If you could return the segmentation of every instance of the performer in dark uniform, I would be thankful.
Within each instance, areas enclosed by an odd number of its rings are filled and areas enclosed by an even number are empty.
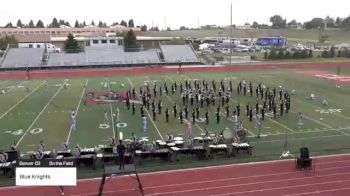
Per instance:
[[[158,114],[161,114],[162,110],[162,104],[161,100],[159,100],[158,105]]]
[[[167,124],[169,121],[169,109],[167,107],[165,112],[166,120]]]
[[[197,104],[196,111],[196,118],[199,119],[199,106]]]
[[[209,123],[209,116],[208,111],[206,111],[205,116],[206,121],[206,125],[210,124]]]
[[[265,108],[262,108],[261,112],[262,120],[264,120],[265,112]]]
[[[217,124],[219,124],[220,120],[220,113],[218,112],[216,112],[216,116]]]
[[[119,140],[119,145],[117,147],[117,151],[119,159],[119,170],[123,170],[122,169],[124,170],[124,157],[126,149],[126,148],[122,142],[122,140]]]
[[[250,106],[249,111],[249,118],[250,122],[252,122],[253,112],[252,108]]]
[[[135,105],[133,101],[132,106],[132,114],[135,115]]]
[[[182,125],[183,121],[183,111],[181,109],[179,113],[180,117],[180,122]]]
[[[280,104],[280,116],[283,116],[284,109],[284,105],[283,100]]]
[[[156,121],[156,112],[154,107],[152,110],[153,121]]]
[[[174,114],[174,118],[178,117],[177,116],[177,108],[176,104],[174,104],[173,109]]]

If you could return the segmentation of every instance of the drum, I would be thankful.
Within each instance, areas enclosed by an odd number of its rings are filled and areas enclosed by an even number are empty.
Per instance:
[[[167,142],[160,142],[159,145],[160,148],[165,148],[167,144],[165,143]]]
[[[217,136],[216,135],[215,133],[212,133],[208,136],[213,137]]]
[[[184,144],[184,141],[175,141],[175,146],[179,148],[182,148]]]
[[[183,138],[181,137],[176,137],[175,136],[174,141],[183,141]]]
[[[170,147],[174,147],[175,145],[175,143],[167,143],[167,146]]]

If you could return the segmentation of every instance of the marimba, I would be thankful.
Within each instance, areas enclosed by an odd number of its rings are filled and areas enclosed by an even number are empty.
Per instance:
[[[239,151],[243,151],[249,154],[250,156],[252,153],[252,147],[247,143],[232,143],[232,155],[235,156]]]

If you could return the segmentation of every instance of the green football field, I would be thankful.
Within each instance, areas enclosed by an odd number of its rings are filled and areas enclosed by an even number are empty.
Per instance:
[[[154,84],[161,87],[165,82],[170,86],[175,81],[184,83],[185,80],[191,81],[204,79],[210,83],[214,80],[219,84],[220,80],[231,80],[235,89],[240,80],[252,81],[254,89],[259,82],[270,88],[281,86],[290,91],[295,88],[296,94],[292,96],[291,112],[275,118],[267,116],[262,123],[261,138],[257,138],[258,132],[254,125],[245,114],[245,105],[249,102],[254,109],[257,100],[254,93],[254,97],[237,95],[235,90],[229,103],[231,113],[233,107],[237,105],[238,100],[241,105],[241,118],[248,134],[249,141],[254,148],[252,156],[261,156],[280,153],[284,150],[287,137],[287,149],[295,153],[300,147],[307,146],[313,152],[325,154],[346,152],[350,151],[350,89],[348,84],[335,85],[336,83],[329,80],[302,75],[296,70],[272,70],[268,71],[233,72],[229,73],[201,73],[174,75],[120,76],[108,78],[81,78],[16,81],[0,81],[0,89],[2,93],[0,97],[0,149],[5,150],[12,144],[16,144],[24,156],[36,150],[40,140],[44,142],[46,149],[52,150],[57,149],[66,141],[72,147],[78,144],[82,147],[94,147],[107,144],[108,137],[119,137],[119,132],[123,133],[123,138],[130,138],[133,132],[139,137],[147,137],[151,140],[163,139],[168,134],[178,135],[179,134],[186,135],[187,131],[186,124],[182,124],[170,114],[170,122],[166,123],[164,112],[167,107],[171,112],[174,104],[183,109],[181,96],[179,90],[174,95],[170,92],[167,97],[164,92],[162,97],[156,96],[155,103],[161,98],[163,105],[163,113],[153,122],[151,111],[145,111],[148,127],[147,133],[141,130],[140,104],[136,104],[136,112],[134,116],[124,103],[85,105],[86,96],[87,92],[107,92],[111,91],[124,92],[135,86],[137,94],[140,86],[144,86],[145,82],[149,82],[151,89]],[[199,136],[205,129],[216,133],[232,131],[232,118],[226,118],[225,109],[221,107],[221,119],[219,124],[216,123],[216,106],[208,108],[210,121],[208,127],[200,119],[193,126],[193,136]],[[111,123],[115,123],[112,116],[119,108],[120,114],[120,120],[117,127],[104,125],[104,115],[107,111]],[[70,113],[72,109],[77,110],[77,130],[70,130]],[[304,124],[300,130],[297,124],[297,112],[302,112],[304,119]],[[200,110],[200,117],[204,119],[204,114],[207,109],[206,105]],[[308,99],[311,93],[316,95],[317,99],[313,101]],[[322,104],[324,97],[329,103],[328,107]],[[189,118],[193,108],[189,106]],[[67,84],[68,88],[64,88],[63,84]]]

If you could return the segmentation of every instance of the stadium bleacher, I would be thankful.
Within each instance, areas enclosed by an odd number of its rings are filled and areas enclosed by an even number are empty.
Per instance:
[[[44,52],[44,49],[38,48],[10,48],[8,51],[6,56],[2,64],[2,67],[23,67],[27,66],[30,67],[34,67],[41,66],[42,64],[42,60]]]
[[[148,64],[171,63],[185,62],[190,63],[195,63],[199,61],[193,49],[188,45],[162,45],[160,49],[140,50],[142,51],[128,52],[124,51],[123,46],[107,45],[102,45],[98,46],[88,46],[84,48],[84,52],[78,53],[67,53],[63,52],[59,53],[49,53],[46,62],[42,62],[44,54],[44,49],[32,48],[11,48],[8,52],[3,62],[2,66],[3,68],[18,67],[39,67],[46,66],[50,67],[71,66],[105,65],[115,65]]]
[[[199,60],[193,50],[189,45],[161,45],[160,47],[163,53],[165,62],[169,62],[172,63],[181,61],[184,62],[199,62]]]
[[[82,65],[86,64],[86,58],[85,53],[51,53],[47,64],[49,66],[65,66],[78,65]]]

